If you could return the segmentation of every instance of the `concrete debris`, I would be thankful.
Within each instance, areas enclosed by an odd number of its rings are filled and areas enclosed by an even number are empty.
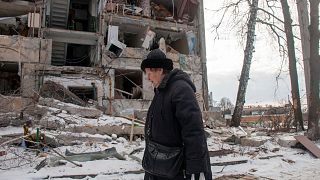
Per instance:
[[[296,145],[298,141],[293,137],[295,136],[281,136],[277,139],[279,140],[277,141],[280,146],[285,147],[291,147]]]
[[[231,145],[240,144],[240,138],[234,135],[231,136],[224,140],[224,142],[230,144]]]
[[[95,108],[90,108],[86,107],[78,106],[74,104],[62,103],[60,101],[50,98],[40,98],[39,101],[39,105],[51,107],[67,111],[68,113],[80,116],[80,117],[91,118],[96,118],[101,116],[103,112]]]
[[[42,178],[44,179],[63,179],[67,178],[76,179],[84,179],[90,177],[90,178],[94,178],[100,174],[72,174],[74,175],[70,175],[54,176],[50,176]],[[112,175],[129,174],[143,174],[144,172],[144,170],[140,169],[141,170],[130,171],[120,172],[104,173],[104,175]]]
[[[95,160],[104,159],[112,157],[114,157],[120,160],[125,160],[125,157],[124,157],[118,153],[115,147],[114,147],[107,149],[103,151],[92,152],[84,153],[73,153],[69,151],[66,151],[66,159],[68,159],[72,161],[76,161],[80,162],[91,161]]]
[[[20,97],[8,96],[4,96],[0,94],[0,112],[3,113],[14,113],[26,112],[30,113],[30,112],[34,111],[35,102],[33,99]]]
[[[240,144],[243,146],[258,147],[262,145],[266,142],[272,138],[270,137],[265,136],[267,137],[260,136],[256,136],[258,137],[252,137],[240,138]]]
[[[125,160],[125,158],[117,152],[115,147],[111,147],[113,148],[106,149],[103,151],[92,152],[84,153],[73,153],[67,150],[65,154],[67,156],[63,156],[51,157],[46,159],[40,162],[41,163],[37,165],[35,169],[38,170],[39,170],[47,165],[52,166],[64,165],[65,163],[62,164],[60,163],[64,161],[60,161],[65,159],[70,162],[76,161],[78,162],[82,162],[98,160],[105,159],[112,157],[114,157],[120,160]]]
[[[152,42],[156,35],[156,33],[150,30],[148,30],[146,34],[145,38],[143,42],[142,47],[146,49],[149,49],[152,44]]]
[[[214,127],[225,126],[226,124],[226,120],[222,118],[221,112],[204,111],[203,110],[202,115],[204,122],[205,126],[213,129],[217,129]]]
[[[85,106],[85,102],[73,93],[61,85],[56,83],[52,81],[46,81],[42,86],[40,90],[40,96],[41,96],[45,98],[53,98],[63,102],[76,104],[77,105],[81,106]]]
[[[91,126],[93,127],[87,126],[77,126],[65,128],[64,131],[72,132],[74,133],[78,133],[85,132],[91,134],[103,134],[101,135],[108,134],[106,135],[110,134],[125,135],[125,136],[130,135],[131,131],[131,127],[130,125],[116,126],[105,125],[103,126]],[[144,135],[144,127],[134,127],[134,131],[133,134],[139,136]]]

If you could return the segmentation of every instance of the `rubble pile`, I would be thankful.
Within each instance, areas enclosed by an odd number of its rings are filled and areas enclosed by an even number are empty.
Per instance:
[[[141,164],[144,148],[143,134],[144,124],[142,114],[138,114],[140,118],[123,116],[119,117],[106,115],[93,105],[82,106],[57,100],[52,98],[39,97],[32,107],[33,111],[27,109],[24,113],[12,112],[0,113],[1,120],[0,143],[0,171],[6,179],[23,176],[27,179],[42,178],[62,178],[81,179],[85,178],[120,179],[143,179],[144,173]],[[216,113],[204,112],[205,128],[208,144],[212,170],[214,179],[274,179],[301,178],[301,172],[307,170],[303,177],[313,177],[314,170],[308,164],[320,165],[316,158],[319,144],[314,144],[303,136],[303,132],[275,132],[248,126],[233,128],[225,126],[226,122]],[[29,134],[25,135],[26,127]],[[305,150],[311,147],[310,152]]]

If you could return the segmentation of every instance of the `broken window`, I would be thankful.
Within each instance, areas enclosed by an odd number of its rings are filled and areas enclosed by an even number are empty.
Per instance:
[[[0,35],[18,35],[27,37],[29,34],[29,28],[27,25],[27,19],[26,15],[21,15],[23,16],[15,17],[11,17],[1,18],[0,21]],[[36,31],[35,33],[37,33]]]
[[[90,46],[88,45],[70,44],[68,44],[67,47],[67,54],[65,64],[67,66],[81,66],[86,67],[90,66]]]
[[[70,91],[76,95],[81,99],[87,102],[90,99],[95,100],[96,102],[97,98],[97,91],[95,86],[93,83],[92,87],[68,87],[69,91]]]
[[[73,0],[67,1],[55,0],[51,0],[50,8],[51,8],[50,12],[47,16],[49,27],[56,28],[68,29],[72,30],[83,31],[95,32],[97,28],[97,0]]]
[[[188,41],[185,33],[183,32],[168,32],[161,30],[157,29],[155,30],[151,30],[154,31],[156,35],[155,36],[150,43],[150,49],[154,49],[159,48],[159,42],[161,38],[164,38],[166,47],[166,52],[176,53],[185,54],[191,54],[189,48]],[[194,52],[196,50],[193,50],[193,54]]]
[[[116,69],[115,72],[115,82],[114,89],[115,99],[142,99],[142,93],[141,89],[142,85],[142,72],[139,70],[124,70]]]
[[[174,0],[151,0],[151,16],[154,18],[161,20],[165,20],[172,21],[174,20],[178,22],[188,23],[193,21],[195,17],[197,12],[198,2],[197,0],[186,0],[182,1]]]
[[[123,41],[125,45],[126,43],[127,47],[138,47],[140,48],[142,43],[141,39],[143,35],[144,34],[130,33],[123,33]],[[119,37],[120,41],[122,40]]]
[[[4,95],[7,95],[20,94],[20,88],[21,84],[20,77],[18,74],[18,69],[19,71],[18,64],[19,63],[10,63],[0,62],[0,93]]]
[[[68,29],[80,31],[84,31],[95,32],[97,27],[97,14],[95,6],[96,6],[96,1],[94,0],[80,0],[82,1],[76,0],[70,0],[68,20]]]

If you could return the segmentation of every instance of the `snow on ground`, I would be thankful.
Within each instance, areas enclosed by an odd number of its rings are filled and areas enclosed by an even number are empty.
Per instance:
[[[212,166],[213,177],[217,178],[223,175],[241,174],[252,175],[261,179],[319,179],[320,173],[319,169],[320,165],[320,160],[315,158],[306,151],[299,149],[281,147],[277,144],[275,139],[269,139],[266,143],[259,147],[245,147],[237,145],[229,145],[222,142],[222,138],[215,134],[208,138],[208,144],[209,150],[232,149],[235,153],[223,156],[211,157],[211,163],[231,161],[242,160],[248,160],[248,162],[243,164],[223,166]],[[119,137],[118,139],[110,142],[101,142],[88,145],[83,144],[71,146],[63,146],[55,149],[63,155],[66,149],[76,153],[87,152],[101,151],[107,148],[115,147],[120,154],[125,156],[127,160],[119,160],[115,158],[111,158],[104,160],[99,160],[83,162],[76,162],[82,164],[82,168],[68,162],[66,165],[51,167],[47,166],[37,171],[33,168],[45,158],[37,157],[33,153],[33,163],[28,164],[21,167],[13,168],[6,170],[0,170],[0,180],[27,179],[42,179],[46,178],[57,179],[72,179],[70,178],[53,178],[69,175],[97,175],[93,177],[86,176],[82,179],[126,179],[139,180],[143,179],[143,173],[134,174],[134,172],[142,170],[141,164],[127,155],[134,150],[145,146],[143,141],[138,140],[132,143],[130,143],[123,138]],[[16,132],[14,127],[6,127],[7,132]],[[261,157],[274,156],[277,155],[282,155],[268,159],[258,159]],[[143,150],[134,156],[142,158]],[[18,152],[25,151],[21,148],[17,148],[16,153]],[[320,142],[316,143],[320,148]],[[52,151],[48,154],[54,154]],[[106,137],[101,135],[98,137]],[[28,157],[32,157],[29,153]]]
[[[126,160],[120,160],[113,157],[107,159],[82,162],[75,162],[83,166],[79,167],[69,162],[67,164],[53,167],[48,165],[37,171],[35,168],[45,157],[37,156],[35,151],[26,150],[21,147],[8,144],[0,147],[0,151],[7,151],[6,155],[0,156],[0,180],[10,180],[21,179],[25,180],[44,179],[62,179],[64,180],[72,178],[62,178],[62,176],[75,175],[85,175],[77,179],[140,180],[144,177],[141,165],[136,158],[142,159],[143,154],[143,150],[134,154],[135,158],[128,155],[133,151],[137,149],[143,149],[145,145],[143,140],[138,139],[131,143],[123,137],[117,137],[113,135],[89,134],[85,132],[79,133],[65,132],[57,130],[40,130],[48,136],[64,135],[72,137],[93,138],[99,138],[101,141],[80,141],[72,146],[62,146],[54,149],[61,154],[64,154],[67,148],[70,152],[79,153],[103,151],[108,148],[115,147],[118,153],[126,158]],[[320,175],[320,160],[315,158],[304,150],[287,147],[282,147],[276,142],[280,136],[285,140],[291,139],[297,133],[275,133],[268,137],[265,132],[261,132],[251,128],[246,128],[244,132],[240,130],[238,131],[225,127],[211,129],[206,129],[210,135],[207,140],[209,150],[214,151],[223,149],[235,151],[227,155],[212,157],[210,159],[212,163],[242,160],[246,160],[249,162],[241,164],[222,166],[211,166],[214,178],[220,177],[224,175],[251,175],[260,179],[319,179]],[[42,117],[42,121],[51,121],[59,124],[64,127],[79,126],[102,126],[106,125],[115,126],[122,126],[128,124],[132,124],[130,120],[118,117],[114,117],[103,115],[95,119],[91,118],[84,118],[77,115],[73,115],[63,110],[49,107],[49,111]],[[267,140],[264,144],[258,147],[252,147],[228,144],[222,141],[234,134],[241,136],[250,136],[257,140]],[[22,127],[10,127],[0,128],[0,139],[8,135],[14,135],[23,133]],[[47,153],[50,158],[58,155],[51,150]],[[269,159],[262,159],[268,156],[276,156]],[[320,142],[316,142],[317,146],[320,147]],[[287,139],[284,137],[292,137]],[[67,104],[60,104],[64,106]],[[75,106],[71,104],[68,106]]]

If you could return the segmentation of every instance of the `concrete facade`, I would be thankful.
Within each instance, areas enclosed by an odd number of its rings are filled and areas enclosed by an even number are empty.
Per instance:
[[[175,68],[179,68],[187,72],[198,89],[196,94],[200,107],[205,110],[207,106],[207,97],[206,62],[204,40],[204,27],[201,21],[203,14],[202,3],[188,2],[186,6],[198,7],[195,12],[187,12],[184,6],[179,9],[179,17],[170,17],[170,6],[166,6],[169,14],[164,17],[156,16],[158,12],[150,5],[150,1],[146,0],[135,6],[144,8],[142,12],[134,11],[133,6],[121,1],[116,1],[112,4],[108,1],[85,0],[81,1],[68,0],[61,2],[57,0],[44,0],[44,4],[38,2],[36,10],[41,15],[41,29],[29,27],[28,37],[9,35],[4,36],[0,35],[0,62],[5,67],[14,64],[14,68],[0,68],[1,72],[8,72],[20,78],[19,94],[25,98],[35,98],[43,83],[49,80],[61,85],[78,95],[86,99],[94,99],[106,114],[120,115],[132,109],[147,109],[153,96],[152,86],[140,70],[140,63],[162,36],[166,42],[165,50],[168,58],[173,60]],[[109,28],[110,25],[118,27],[112,42],[108,36],[111,32]],[[148,32],[152,32],[156,35],[148,42]],[[11,86],[6,89],[17,90]],[[88,10],[79,9],[87,6]],[[174,0],[178,4],[182,2]]]

